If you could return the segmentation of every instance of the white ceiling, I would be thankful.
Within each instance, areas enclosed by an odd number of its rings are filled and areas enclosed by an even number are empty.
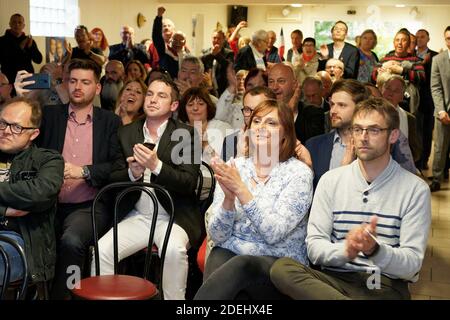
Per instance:
[[[287,5],[295,3],[300,3],[304,5],[330,5],[334,4],[343,5],[351,5],[355,6],[364,5],[376,5],[383,6],[387,5],[392,6],[396,4],[404,4],[408,6],[418,6],[441,5],[450,5],[450,0],[379,0],[376,1],[372,0],[360,0],[356,1],[346,0],[308,0],[304,1],[298,0],[293,0],[289,1],[283,0],[278,1],[274,0],[245,0],[241,1],[219,0],[163,0],[165,1],[160,0],[160,3],[185,3],[183,4],[192,3],[211,4],[218,3],[216,4],[243,5]]]

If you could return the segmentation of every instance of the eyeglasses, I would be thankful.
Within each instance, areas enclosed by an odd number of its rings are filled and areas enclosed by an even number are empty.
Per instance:
[[[253,110],[249,107],[243,107],[241,110],[244,115],[246,116],[250,116],[252,114]]]
[[[363,128],[355,126],[351,128],[352,132],[355,136],[360,136],[366,131],[369,136],[373,137],[378,136],[381,132],[386,130],[390,130],[390,128],[381,128],[375,127]]]
[[[38,128],[32,127],[24,127],[20,125],[16,124],[12,124],[7,122],[3,120],[0,120],[0,130],[3,131],[9,126],[12,133],[17,135],[21,134],[24,130],[36,129]]]

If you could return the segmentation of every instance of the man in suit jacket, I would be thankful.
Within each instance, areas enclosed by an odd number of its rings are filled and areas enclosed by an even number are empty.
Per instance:
[[[53,299],[66,299],[70,297],[67,281],[70,272],[74,266],[82,270],[88,247],[92,240],[91,210],[92,202],[98,190],[109,182],[109,177],[113,163],[121,157],[117,136],[117,131],[120,124],[120,118],[111,112],[93,106],[93,100],[100,92],[101,87],[99,80],[101,69],[97,64],[89,60],[73,59],[69,66],[70,77],[68,86],[70,102],[68,105],[52,106],[43,109],[43,117],[38,145],[47,148],[55,150],[61,153],[65,161],[64,176],[64,182],[59,195],[56,219],[58,251],[54,282],[51,295]],[[104,232],[111,220],[109,210],[100,202],[97,214],[97,225],[99,232]]]
[[[447,26],[444,33],[447,49],[434,57],[432,61],[431,78],[431,91],[435,107],[435,111],[434,113],[436,134],[434,148],[434,155],[432,171],[433,175],[433,180],[430,186],[432,192],[440,190],[440,182],[443,178],[446,159],[450,141],[450,118],[449,114],[450,104],[450,26]]]
[[[234,63],[234,55],[233,51],[224,47],[225,41],[226,41],[224,31],[215,31],[212,36],[212,47],[206,50],[201,58],[206,72],[213,71],[212,76],[213,86],[217,91],[219,97],[228,86],[227,73],[227,67],[229,63]]]
[[[327,59],[332,58],[341,60],[344,64],[344,78],[349,79],[347,78],[357,79],[358,74],[359,64],[360,57],[358,49],[354,46],[344,41],[346,37],[348,31],[348,27],[345,22],[341,21],[337,21],[334,25],[331,30],[333,42],[327,45],[323,45],[319,48],[323,57],[323,60],[319,62],[319,70],[324,70]]]
[[[419,85],[419,97],[420,95],[418,110],[416,116],[418,128],[418,132],[422,134],[423,149],[421,158],[418,164],[420,169],[428,169],[427,165],[431,152],[432,136],[434,125],[434,105],[431,93],[431,88],[430,84],[431,76],[431,68],[432,60],[438,53],[428,48],[427,45],[430,39],[428,31],[424,29],[421,29],[416,32],[417,45],[416,56],[423,60],[420,62],[424,65],[425,73],[425,82]]]
[[[119,132],[119,138],[125,159],[120,159],[116,164],[112,177],[113,181],[140,181],[156,183],[167,189],[174,201],[175,209],[175,221],[170,236],[164,268],[163,290],[165,299],[185,300],[185,296],[188,270],[187,248],[192,247],[198,248],[205,234],[204,219],[200,213],[195,194],[198,176],[201,151],[200,137],[194,134],[194,128],[173,119],[171,114],[177,109],[179,102],[179,92],[175,84],[170,80],[163,78],[153,81],[149,86],[144,104],[146,118],[121,128]],[[127,198],[119,211],[127,216],[119,223],[119,257],[124,258],[147,246],[150,222],[153,212],[150,197],[138,192],[134,196]],[[101,274],[112,274],[114,269],[112,240],[113,234],[111,229],[99,242],[99,249]],[[155,244],[161,249],[169,218],[167,200],[157,194],[159,205],[156,227]],[[143,145],[144,141],[153,143],[154,147],[150,148]]]
[[[259,30],[253,33],[251,41],[248,45],[239,50],[236,59],[234,69],[237,73],[240,70],[250,70],[256,68],[266,70],[267,64],[265,53],[268,43],[268,36],[266,31],[262,30]]]
[[[129,26],[123,26],[120,33],[122,40],[122,42],[118,44],[112,45],[109,48],[110,51],[109,56],[109,60],[116,60],[121,61],[125,68],[131,60],[136,60],[140,61],[144,65],[150,63],[150,59],[145,47],[143,44],[137,43],[134,42],[134,29]]]

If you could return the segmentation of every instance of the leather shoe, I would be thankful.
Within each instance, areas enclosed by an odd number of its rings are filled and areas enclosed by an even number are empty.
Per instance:
[[[441,187],[439,182],[435,181],[434,181],[428,186],[430,187],[430,191],[433,192],[439,191]]]

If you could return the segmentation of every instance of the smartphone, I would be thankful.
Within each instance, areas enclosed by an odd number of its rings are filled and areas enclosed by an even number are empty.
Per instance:
[[[42,73],[38,73],[40,74],[34,74],[30,77],[23,80],[24,82],[26,81],[30,81],[34,80],[35,82],[34,84],[28,85],[23,88],[26,89],[50,89],[51,83],[51,81],[50,74]]]
[[[146,142],[144,142],[143,145],[149,149],[152,150],[154,149],[155,145],[154,143]]]

